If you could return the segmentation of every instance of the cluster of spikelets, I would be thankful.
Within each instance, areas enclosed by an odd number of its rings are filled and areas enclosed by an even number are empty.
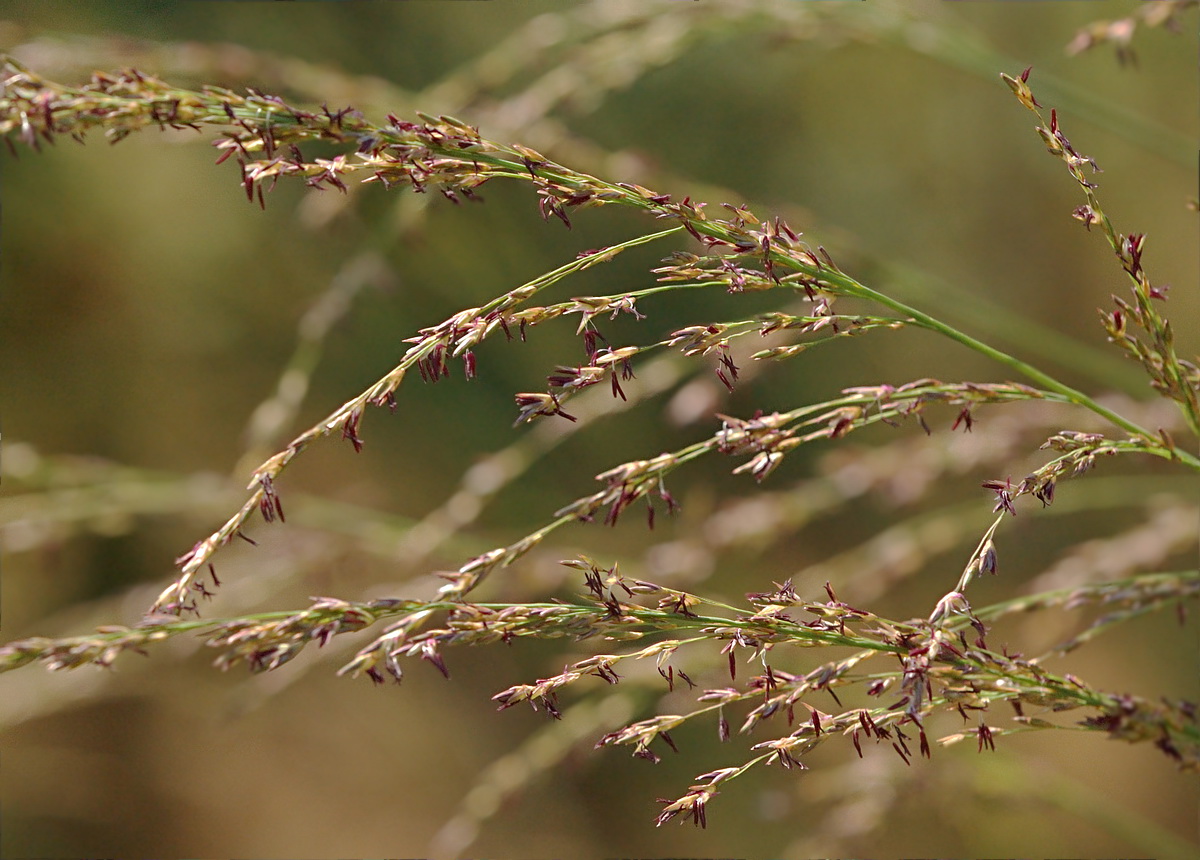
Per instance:
[[[379,681],[403,678],[405,658],[420,657],[448,676],[445,649],[538,637],[639,644],[631,650],[590,655],[553,676],[511,687],[493,697],[502,709],[522,702],[559,717],[559,691],[586,677],[618,684],[620,666],[651,659],[668,688],[698,685],[678,664],[678,654],[717,650],[726,659],[730,686],[696,690],[694,710],[644,719],[602,736],[597,746],[628,745],[640,757],[656,760],[653,743],[676,747],[670,731],[695,717],[712,716],[723,740],[731,736],[727,711],[746,710],[741,732],[787,723],[780,737],[754,744],[747,762],[702,774],[683,796],[665,803],[659,822],[683,815],[703,826],[708,802],[721,784],[762,763],[803,769],[805,754],[832,736],[848,737],[860,756],[865,742],[886,745],[905,761],[931,752],[926,719],[941,710],[960,713],[967,727],[939,739],[946,744],[972,736],[983,751],[1005,733],[1058,726],[1040,714],[1087,708],[1080,725],[1131,741],[1149,741],[1185,768],[1200,767],[1200,731],[1194,704],[1099,692],[1074,676],[1050,674],[1035,660],[989,648],[986,636],[996,618],[1033,609],[1097,602],[1109,610],[1102,624],[1181,604],[1200,590],[1196,572],[1150,575],[1056,591],[977,610],[965,596],[974,577],[999,571],[998,529],[1023,495],[1051,505],[1059,481],[1086,473],[1100,456],[1151,455],[1197,471],[1200,463],[1164,430],[1150,430],[1011,356],[845,274],[824,248],[811,249],[787,223],[729,204],[719,218],[696,201],[579,173],[523,146],[490,141],[466,123],[446,116],[371,122],[355,110],[304,110],[256,90],[182,90],[133,70],[95,77],[80,88],[54,84],[9,60],[0,105],[0,134],[13,153],[96,132],[114,142],[143,128],[215,129],[219,163],[232,159],[248,199],[264,206],[266,193],[280,180],[343,191],[354,181],[440,194],[453,203],[479,199],[478,188],[497,179],[530,183],[542,216],[570,227],[578,212],[598,206],[632,206],[668,228],[583,254],[552,272],[413,334],[399,364],[254,469],[242,508],[178,559],[180,571],[136,627],[103,627],[94,634],[66,639],[30,638],[0,647],[0,670],[38,661],[52,669],[110,663],[121,654],[191,630],[203,635],[223,668],[242,663],[257,671],[277,669],[311,643],[386,625],[340,672]],[[596,385],[622,400],[639,364],[652,352],[674,350],[710,361],[720,382],[732,390],[740,375],[730,344],[749,335],[793,338],[752,354],[751,361],[791,359],[824,340],[907,326],[940,333],[999,362],[1028,381],[984,384],[921,379],[904,385],[852,387],[835,400],[747,418],[720,415],[720,428],[705,440],[655,457],[623,463],[596,476],[601,489],[562,507],[537,531],[450,570],[436,600],[316,598],[309,608],[214,622],[199,618],[198,603],[220,585],[213,560],[257,512],[266,522],[285,519],[276,480],[297,455],[323,436],[339,437],[361,450],[363,422],[372,406],[396,410],[398,388],[411,371],[434,383],[459,362],[468,380],[476,373],[475,349],[488,337],[524,338],[528,328],[574,316],[587,360],[553,369],[544,391],[516,393],[516,422],[574,419],[569,400]],[[957,411],[952,428],[969,431],[981,406],[1017,401],[1065,403],[1105,418],[1119,435],[1063,430],[1044,442],[1056,455],[1024,479],[987,481],[996,514],[951,589],[924,619],[895,621],[840,601],[827,583],[827,600],[805,600],[788,581],[738,607],[619,573],[618,567],[579,557],[562,563],[583,577],[580,600],[499,604],[470,599],[487,576],[520,560],[557,528],[576,522],[614,523],[633,506],[643,506],[652,528],[656,510],[673,513],[679,505],[666,486],[672,472],[710,453],[740,458],[734,471],[762,481],[798,446],[835,439],[870,425],[916,422],[928,433],[925,408],[943,403]],[[1099,227],[1131,281],[1132,298],[1116,298],[1102,320],[1111,341],[1141,364],[1156,392],[1177,404],[1189,430],[1200,437],[1200,369],[1176,354],[1170,324],[1159,309],[1167,291],[1154,285],[1142,264],[1144,236],[1119,234],[1104,213],[1087,173],[1097,167],[1064,137],[1055,111],[1043,118],[1025,72],[1004,78],[1022,104],[1039,115],[1038,134],[1081,186],[1086,200],[1073,214],[1088,229]],[[601,336],[593,321],[626,313],[640,320],[638,300],[664,290],[716,285],[732,294],[777,290],[803,307],[672,330],[650,344],[615,346]],[[537,305],[532,300],[571,275],[612,259],[627,248],[686,234],[697,247],[664,258],[656,287]],[[782,646],[850,648],[851,654],[796,675],[771,664],[772,652]],[[848,297],[874,303],[876,315],[838,313],[836,301]],[[345,149],[333,158],[306,158],[303,147],[317,140]],[[1001,702],[1015,712],[1010,728],[991,726],[984,718]],[[812,702],[815,693],[825,693],[837,708],[825,713]],[[845,707],[840,697],[852,692],[865,696],[857,707]],[[756,667],[750,678],[737,676],[745,662]]]

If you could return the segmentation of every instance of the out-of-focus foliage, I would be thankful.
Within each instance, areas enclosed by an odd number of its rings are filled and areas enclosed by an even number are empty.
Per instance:
[[[7,5],[0,49],[57,81],[130,65],[183,85],[253,86],[308,105],[353,106],[371,117],[447,114],[597,176],[781,215],[850,272],[1033,360],[1154,429],[1178,420],[1106,342],[1093,310],[1126,286],[1100,242],[1069,218],[1079,196],[1038,144],[997,75],[1030,66],[1080,146],[1105,168],[1095,180],[1114,220],[1150,237],[1146,255],[1178,321],[1197,318],[1194,194],[1194,39],[1143,26],[1116,59],[1103,43],[1073,58],[1063,49],[1091,21],[1129,16],[1131,3],[604,3]],[[516,710],[494,715],[488,697],[508,686],[559,672],[566,658],[545,644],[452,653],[453,684],[413,671],[398,690],[333,678],[355,646],[338,642],[265,676],[215,675],[199,646],[180,637],[143,665],[128,656],[109,673],[16,673],[3,677],[5,854],[139,854],[741,855],[1186,853],[1195,785],[1144,751],[1059,732],[1007,739],[988,757],[952,746],[910,766],[881,751],[819,750],[806,773],[767,773],[723,793],[706,832],[650,827],[657,796],[673,796],[702,769],[741,761],[711,725],[683,730],[659,767],[590,745],[615,726],[683,704],[635,675],[612,696],[574,701],[559,724]],[[528,189],[487,185],[482,206],[352,185],[347,195],[280,184],[263,211],[246,203],[236,172],[187,129],[5,158],[0,353],[4,370],[4,640],[134,622],[172,575],[171,560],[238,507],[251,468],[394,365],[414,332],[647,226],[632,213],[599,210],[544,224]],[[331,442],[314,446],[286,476],[287,525],[251,529],[260,546],[228,548],[210,616],[303,605],[316,593],[358,599],[431,594],[440,582],[429,575],[535,529],[615,463],[678,448],[715,431],[713,414],[784,410],[854,387],[931,377],[999,381],[1009,376],[976,355],[917,331],[885,332],[750,369],[730,395],[702,360],[646,363],[619,414],[601,397],[567,422],[514,429],[513,392],[541,390],[555,366],[583,361],[573,320],[479,349],[476,380],[406,381],[395,417],[372,413],[362,453]],[[1010,471],[1017,480],[1046,459],[1034,449],[1065,415],[1018,404],[983,412],[971,436],[950,433],[951,411],[927,440],[904,429],[795,454],[760,488],[712,463],[671,484],[682,510],[675,519],[573,527],[489,587],[497,600],[564,590],[562,559],[583,553],[621,563],[623,572],[733,601],[790,577],[811,598],[828,579],[845,601],[896,617],[925,616],[959,573],[989,513],[978,482]],[[1012,526],[1001,576],[981,583],[977,605],[1086,581],[1194,563],[1187,493],[1158,464],[1105,465],[1104,472]],[[1072,670],[1102,688],[1195,698],[1188,633],[1154,617],[1130,623],[1072,655]],[[690,290],[638,305],[659,332],[763,310],[771,304]],[[607,294],[650,286],[660,250],[652,244],[577,276],[569,295]],[[1066,614],[1057,623],[1008,621],[991,636],[1038,653],[1079,630]],[[637,339],[636,319],[597,322],[614,346]],[[1191,356],[1200,344],[1195,327],[1179,327],[1176,347]],[[1096,786],[1126,785],[1117,801]]]

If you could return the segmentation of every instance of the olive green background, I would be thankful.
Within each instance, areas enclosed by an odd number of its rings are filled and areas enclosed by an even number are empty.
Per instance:
[[[452,112],[490,136],[544,148],[521,134],[536,94],[564,87],[549,114],[566,133],[547,156],[598,176],[784,216],[856,276],[1024,356],[1047,346],[1043,326],[1104,351],[1095,310],[1127,286],[1103,239],[1068,217],[1083,199],[998,76],[1034,66],[1031,84],[1079,150],[1098,159],[1101,199],[1120,230],[1150,235],[1145,263],[1157,283],[1168,283],[1181,355],[1197,352],[1195,154],[1175,144],[1196,137],[1195,11],[1184,16],[1185,36],[1149,29],[1135,35],[1136,66],[1120,66],[1108,46],[1071,58],[1062,48],[1089,20],[1125,16],[1137,3],[907,3],[927,24],[888,25],[892,3],[641,3],[648,23],[560,53],[586,24],[630,6],[530,2],[3,4],[0,46],[50,79],[80,83],[94,69],[133,65],[185,87],[213,83],[362,108],[369,115]],[[653,825],[657,798],[679,796],[697,773],[738,763],[761,735],[718,746],[712,724],[685,729],[659,766],[591,746],[601,734],[661,706],[644,692],[616,690],[609,711],[582,711],[560,758],[545,749],[484,770],[548,725],[541,713],[492,711],[491,693],[559,671],[579,649],[550,643],[449,653],[453,682],[416,663],[401,688],[335,678],[339,660],[311,654],[268,676],[213,672],[209,654],[183,641],[120,659],[112,670],[49,674],[33,666],[0,678],[3,856],[417,856],[463,842],[432,841],[482,781],[504,798],[461,856],[1165,856],[1194,840],[1195,783],[1154,750],[1069,731],[1015,736],[981,757],[963,743],[907,767],[883,747],[858,760],[848,744],[826,744],[801,774],[771,767],[730,784],[709,808],[709,829]],[[0,352],[6,458],[31,446],[74,479],[108,463],[132,468],[131,485],[161,480],[171,489],[147,502],[113,498],[4,549],[3,638],[81,634],[102,623],[131,623],[169,579],[172,559],[235,510],[249,468],[244,429],[293,352],[299,321],[347,260],[371,247],[387,265],[330,333],[303,405],[279,445],[387,372],[413,333],[595,248],[659,227],[630,212],[580,211],[571,230],[541,220],[528,187],[486,185],[482,207],[368,187],[344,199],[281,183],[262,211],[246,203],[233,164],[216,167],[208,136],[151,130],[111,147],[97,137],[3,160]],[[532,332],[529,344],[491,342],[479,350],[479,379],[404,383],[396,416],[368,413],[362,454],[332,439],[299,459],[280,483],[288,524],[251,529],[260,547],[229,547],[216,560],[227,587],[207,611],[215,616],[304,605],[308,595],[428,594],[436,580],[409,581],[401,558],[356,550],[349,528],[323,535],[288,499],[308,494],[378,513],[383,537],[447,499],[470,463],[515,441],[513,392],[540,390],[554,365],[580,360],[573,319]],[[679,424],[662,396],[584,430],[547,455],[417,573],[450,567],[532,530],[614,464],[694,442],[716,429],[712,418]],[[922,378],[1005,380],[1009,373],[928,334],[871,334],[762,371],[715,409],[740,416],[821,400],[845,387]],[[1105,689],[1196,698],[1194,628],[1151,617],[1055,665]],[[555,536],[563,551],[631,559],[696,527],[723,495],[756,491],[725,462],[706,462],[670,485],[685,510],[650,534],[633,514],[614,531],[579,525]],[[894,516],[886,504],[866,504],[761,554],[727,558],[700,591],[734,599],[870,536]],[[1129,514],[1117,505],[1094,516],[1023,524],[1001,551],[1020,561],[983,586],[987,601],[1004,599],[1072,542],[1118,532]],[[692,292],[640,305],[650,319],[599,324],[615,345],[770,308],[769,298]],[[559,297],[646,287],[657,260],[678,245],[656,244],[568,282]],[[957,577],[967,545],[871,604],[880,613],[920,616]],[[545,564],[493,587],[493,600],[571,593]],[[1171,130],[1152,142],[1089,107],[1088,99]],[[762,488],[780,491],[805,478],[816,455],[797,454]],[[974,472],[931,496],[983,504]],[[1102,386],[1064,361],[1032,356],[1052,372],[1093,392]],[[1136,378],[1118,363],[1110,385],[1146,397]],[[1111,475],[1171,471],[1156,464],[1104,464]],[[464,69],[466,100],[433,85]],[[921,270],[914,283],[900,283],[882,261]],[[723,396],[702,364],[696,390]],[[1018,479],[1038,457],[1024,452],[1010,468]],[[984,298],[1000,311],[972,311],[971,297]],[[789,5],[822,6],[810,21]],[[507,43],[491,65],[471,65]],[[5,497],[29,490],[7,479]]]

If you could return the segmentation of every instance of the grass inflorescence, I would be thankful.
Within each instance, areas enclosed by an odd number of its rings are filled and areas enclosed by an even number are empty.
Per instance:
[[[906,302],[856,279],[779,217],[760,217],[744,205],[707,209],[704,203],[582,173],[522,145],[488,139],[469,123],[447,116],[388,117],[377,124],[353,109],[305,109],[255,89],[182,89],[134,70],[95,75],[83,86],[56,85],[11,60],[5,64],[0,131],[11,152],[99,134],[112,143],[149,128],[213,132],[218,163],[231,162],[248,200],[265,208],[267,193],[281,181],[345,193],[352,182],[440,195],[455,204],[477,200],[486,183],[509,180],[529,185],[542,218],[568,228],[590,208],[627,207],[666,227],[583,253],[552,271],[413,333],[396,364],[252,470],[242,506],[177,559],[179,571],[134,627],[109,626],[72,638],[29,638],[0,647],[0,671],[35,663],[54,669],[101,665],[186,632],[201,635],[223,669],[243,663],[255,672],[278,670],[314,641],[319,647],[344,634],[370,634],[339,673],[380,683],[404,678],[406,661],[418,657],[449,678],[453,647],[483,647],[530,638],[594,642],[597,650],[551,676],[511,686],[492,697],[502,711],[519,703],[560,718],[564,690],[585,681],[620,682],[626,666],[651,661],[667,690],[691,690],[695,708],[641,719],[602,735],[596,746],[629,746],[636,756],[656,761],[663,747],[677,748],[671,733],[690,719],[712,720],[722,741],[731,738],[730,714],[743,713],[738,733],[773,732],[777,737],[754,743],[741,764],[705,772],[680,797],[664,801],[658,823],[681,817],[703,826],[717,788],[762,764],[804,769],[806,754],[834,736],[848,741],[860,757],[871,744],[889,749],[907,764],[935,747],[971,738],[979,751],[993,749],[998,738],[1026,731],[1073,728],[1154,745],[1183,768],[1200,769],[1200,729],[1194,703],[1107,692],[987,641],[992,624],[1008,615],[1095,604],[1106,614],[1047,653],[1066,654],[1106,629],[1149,612],[1179,610],[1200,591],[1197,571],[1153,571],[974,606],[967,596],[978,579],[1004,570],[1004,524],[1027,496],[1044,508],[1054,505],[1060,482],[1084,476],[1103,457],[1153,456],[1186,473],[1200,471],[1200,459],[1172,436]],[[204,620],[198,609],[220,587],[215,558],[254,518],[287,523],[278,478],[311,445],[328,436],[362,450],[371,411],[401,409],[406,376],[436,383],[457,369],[469,380],[477,374],[477,350],[488,339],[522,340],[529,330],[563,318],[583,342],[585,360],[554,367],[543,390],[514,392],[516,425],[579,420],[573,402],[591,388],[627,404],[640,369],[664,353],[706,362],[724,388],[735,389],[750,363],[797,359],[820,343],[905,328],[934,332],[990,359],[1019,382],[919,381],[849,387],[828,401],[741,417],[718,414],[716,431],[684,447],[616,465],[595,476],[601,488],[560,507],[536,530],[441,573],[445,583],[433,599],[346,600],[322,596],[300,610]],[[1051,457],[1022,479],[996,478],[982,484],[992,516],[950,587],[923,618],[891,619],[838,599],[835,583],[826,582],[824,599],[803,598],[788,579],[736,603],[622,574],[618,565],[577,556],[561,562],[574,589],[553,599],[506,603],[478,600],[475,593],[489,578],[520,561],[558,529],[577,523],[614,524],[634,511],[650,525],[680,507],[667,485],[673,474],[714,453],[734,458],[732,471],[764,482],[799,446],[836,441],[870,426],[912,424],[931,434],[928,411],[947,410],[953,431],[970,432],[981,410],[1052,405],[1104,422],[1104,431],[1062,429],[1044,438]],[[1109,340],[1139,364],[1154,392],[1176,405],[1188,434],[1200,437],[1200,369],[1177,353],[1164,305],[1168,291],[1154,283],[1144,265],[1145,236],[1119,233],[1102,207],[1091,177],[1098,166],[1066,140],[1055,109],[1045,118],[1025,71],[1002,79],[1036,116],[1045,148],[1064,163],[1085,197],[1073,217],[1103,235],[1130,282],[1131,294],[1100,314]],[[681,290],[779,294],[778,309],[652,333],[638,344],[608,343],[595,321],[623,316],[642,324],[644,303]],[[553,301],[541,297],[553,287],[638,245],[686,241],[653,268],[654,286]],[[841,650],[804,673],[785,671],[774,658],[792,648]],[[962,716],[965,729],[931,738],[932,716],[946,711]],[[682,654],[726,671],[725,686],[683,666]],[[304,148],[318,142],[341,150],[331,157],[307,157]],[[771,338],[774,345],[748,353],[739,346],[751,337]],[[844,313],[834,307],[848,299],[873,310]],[[1057,714],[1078,710],[1085,715],[1065,723]]]

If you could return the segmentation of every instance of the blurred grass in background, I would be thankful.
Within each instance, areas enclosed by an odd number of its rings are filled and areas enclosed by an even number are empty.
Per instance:
[[[134,66],[180,85],[253,86],[303,103],[356,106],[369,116],[447,113],[602,178],[781,215],[861,280],[927,308],[1085,388],[1147,399],[1144,383],[1107,348],[1094,309],[1126,286],[1105,245],[1069,218],[1079,196],[997,76],[1029,67],[1078,149],[1100,162],[1100,194],[1120,230],[1148,233],[1147,267],[1168,284],[1181,355],[1198,351],[1195,227],[1195,39],[1149,28],[1135,35],[1136,67],[1119,65],[1108,47],[1067,58],[1062,48],[1090,20],[1127,16],[1135,3],[534,2],[514,3],[5,5],[0,47],[48,78],[80,83],[94,70]],[[350,642],[266,676],[216,675],[195,647],[179,641],[142,663],[126,657],[109,673],[23,671],[2,679],[4,855],[649,855],[1185,854],[1197,789],[1156,754],[1062,731],[1007,740],[988,757],[954,746],[910,767],[878,749],[859,762],[843,745],[818,751],[804,774],[778,772],[731,787],[712,807],[708,831],[651,826],[658,796],[674,796],[699,771],[739,761],[737,751],[691,729],[659,767],[590,746],[600,734],[663,702],[639,685],[568,709],[561,725],[518,710],[496,716],[487,697],[505,686],[560,670],[567,657],[547,644],[448,655],[454,682],[415,670],[398,690],[333,678]],[[111,148],[98,138],[4,161],[1,347],[5,415],[4,639],[134,621],[171,576],[171,560],[235,509],[252,466],[397,363],[406,336],[593,249],[653,228],[629,212],[581,212],[570,231],[541,221],[528,188],[485,186],[485,205],[452,206],[440,196],[354,187],[346,197],[281,185],[261,212],[199,134],[147,131]],[[465,469],[533,431],[512,428],[514,391],[539,391],[552,368],[583,356],[571,321],[478,350],[479,379],[401,386],[397,415],[368,414],[362,454],[338,444],[315,445],[280,486],[289,523],[252,532],[260,547],[230,547],[217,562],[225,587],[206,615],[303,605],[308,595],[429,594],[438,582],[424,575],[531,531],[613,464],[677,447],[713,432],[712,410],[746,416],[828,397],[847,386],[935,378],[1003,380],[983,359],[917,331],[883,333],[761,368],[728,398],[704,361],[663,361],[657,396],[561,439],[479,513],[479,520],[425,555],[407,527],[452,496]],[[566,577],[555,561],[581,551],[663,580],[735,597],[793,575],[808,590],[831,578],[843,598],[885,614],[924,614],[957,574],[987,510],[978,481],[1030,469],[1039,439],[1007,451],[983,436],[990,421],[1017,435],[1022,417],[988,409],[974,439],[948,435],[949,414],[928,443],[902,429],[795,456],[759,490],[713,461],[671,484],[684,512],[650,532],[632,519],[611,530],[579,525],[489,586],[495,595],[554,594]],[[1180,486],[1158,464],[1106,464],[1094,485],[1067,487],[1044,518],[1029,510],[1006,537],[1006,565],[984,594],[1004,600],[1076,542],[1109,536],[1178,501]],[[1195,698],[1193,636],[1160,622],[1142,620],[1072,656],[1071,670],[1106,688]],[[688,292],[638,304],[649,320],[598,323],[614,346],[771,307],[759,297]],[[307,310],[332,290],[347,302],[319,347],[298,414],[260,412],[294,352]],[[663,243],[637,249],[568,283],[566,296],[648,287]],[[960,476],[937,474],[938,487],[905,507],[913,450],[975,445]],[[836,517],[785,513],[815,473],[837,487],[874,479],[882,492],[839,504]],[[970,504],[937,552],[919,520]],[[1012,647],[1037,653],[1044,631],[1012,625]],[[895,442],[899,432],[911,447],[868,461],[860,446]],[[837,555],[881,537],[885,544],[858,561]],[[1168,546],[1162,565],[1195,563]]]

